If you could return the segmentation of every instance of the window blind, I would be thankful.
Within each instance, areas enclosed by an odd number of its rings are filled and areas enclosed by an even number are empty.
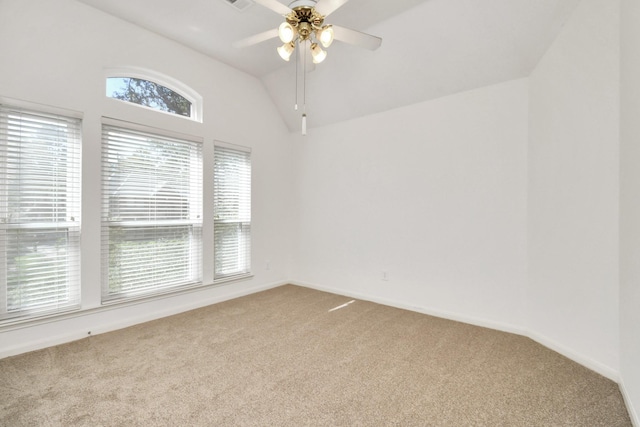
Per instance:
[[[136,297],[165,292],[180,287],[198,284],[202,281],[201,243],[202,239],[202,143],[104,124],[102,135],[102,302],[118,299]]]
[[[80,308],[79,257],[80,223],[80,183],[81,119],[74,118],[0,105],[0,320],[34,316]]]
[[[251,263],[251,155],[249,150],[238,147],[232,148],[225,145],[215,145],[214,154],[214,281],[250,273]]]

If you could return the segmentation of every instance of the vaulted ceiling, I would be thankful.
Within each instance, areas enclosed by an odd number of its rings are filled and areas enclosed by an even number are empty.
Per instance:
[[[328,58],[306,76],[306,108],[310,127],[334,123],[529,75],[580,0],[350,0],[327,18],[325,22],[363,31],[383,38],[382,46],[373,52],[335,41],[328,49]],[[176,41],[261,79],[290,130],[300,129],[300,111],[294,111],[295,95],[295,63],[282,61],[275,51],[281,43],[277,38],[248,48],[238,49],[231,46],[234,41],[276,27],[283,21],[282,17],[256,3],[241,11],[222,0],[78,0],[86,4]],[[288,0],[278,0],[287,6]]]

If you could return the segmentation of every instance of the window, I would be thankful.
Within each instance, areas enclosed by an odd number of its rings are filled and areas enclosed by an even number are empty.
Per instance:
[[[171,89],[155,82],[143,79],[130,77],[111,77],[107,79],[107,96],[113,98],[129,102],[162,111],[174,114],[188,117],[192,117],[192,102],[182,95]]]
[[[0,320],[33,316],[80,308],[79,260],[80,222],[80,171],[81,119],[60,116],[0,105]]]
[[[214,281],[250,274],[251,258],[251,174],[250,150],[240,147],[216,143],[214,151]]]
[[[128,66],[119,68],[110,68],[105,70],[105,85],[107,97],[158,111],[162,111],[170,114],[188,118],[198,122],[202,122],[203,112],[203,98],[198,92],[176,79],[153,70],[137,67]]]
[[[202,144],[199,142],[104,124],[102,139],[102,246],[103,302],[164,292],[180,287],[200,284],[202,280],[201,240],[202,228]]]

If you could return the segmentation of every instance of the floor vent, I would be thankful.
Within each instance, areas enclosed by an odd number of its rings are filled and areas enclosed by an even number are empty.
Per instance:
[[[250,0],[224,0],[225,2],[234,8],[240,11],[244,11],[254,3]]]

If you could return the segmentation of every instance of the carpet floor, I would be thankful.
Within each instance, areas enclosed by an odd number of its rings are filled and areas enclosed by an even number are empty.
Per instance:
[[[289,285],[71,343],[0,360],[0,426],[27,426],[457,426],[632,426],[617,384],[524,337],[358,300]]]

